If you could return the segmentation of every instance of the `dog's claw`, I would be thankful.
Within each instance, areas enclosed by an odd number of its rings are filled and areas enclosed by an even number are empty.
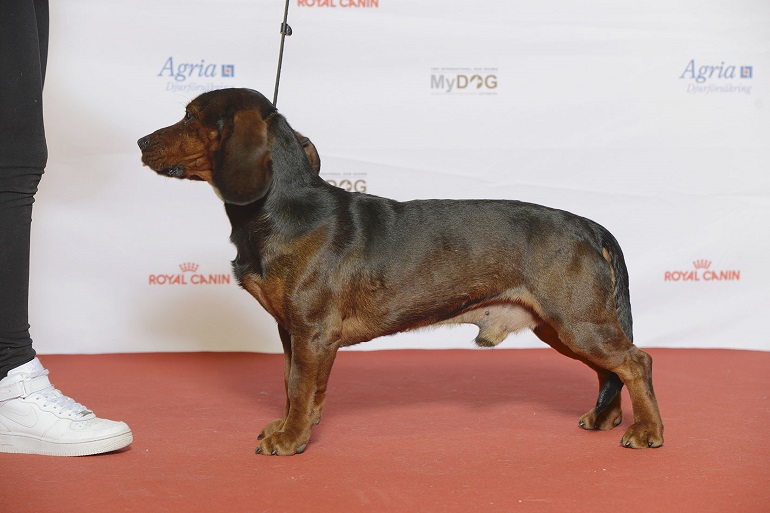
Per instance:
[[[264,437],[264,440],[257,446],[256,454],[284,456],[304,453],[308,444],[307,438],[297,440],[289,434],[282,432],[277,432]]]
[[[264,435],[263,434],[259,434],[258,436],[258,440],[260,440],[264,439]]]

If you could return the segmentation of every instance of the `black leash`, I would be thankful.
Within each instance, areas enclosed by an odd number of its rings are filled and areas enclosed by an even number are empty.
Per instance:
[[[279,55],[274,94],[273,105],[277,107],[277,101],[279,85],[282,64],[285,36],[292,36],[292,29],[287,23],[289,4],[289,0],[286,0],[283,22],[281,25],[281,37]]]

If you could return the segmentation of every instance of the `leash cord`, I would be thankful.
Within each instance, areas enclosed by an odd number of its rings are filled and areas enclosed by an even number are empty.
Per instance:
[[[283,22],[281,25],[281,36],[278,62],[274,94],[273,105],[277,108],[277,99],[282,65],[285,36],[292,36],[292,29],[287,23],[289,4],[289,0],[286,0]]]

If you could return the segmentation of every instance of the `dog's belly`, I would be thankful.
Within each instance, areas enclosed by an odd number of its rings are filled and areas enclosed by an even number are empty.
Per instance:
[[[436,324],[474,324],[478,326],[480,331],[475,340],[476,344],[482,347],[491,347],[499,344],[510,334],[526,328],[534,329],[540,322],[530,310],[523,306],[513,303],[505,303],[484,306],[465,312],[457,316],[442,321]]]

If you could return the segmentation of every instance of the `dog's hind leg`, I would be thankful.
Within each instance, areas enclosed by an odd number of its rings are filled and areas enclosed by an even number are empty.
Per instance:
[[[663,444],[663,426],[652,384],[652,357],[634,345],[626,338],[617,322],[596,323],[586,322],[575,322],[568,327],[564,326],[558,330],[560,340],[572,351],[592,364],[617,375],[627,388],[631,398],[634,415],[634,423],[626,432],[621,441],[622,446],[634,448],[658,447]],[[589,412],[585,417],[591,417]]]
[[[559,338],[557,332],[548,324],[542,323],[533,329],[536,336],[560,353],[573,359],[579,360],[593,369],[597,373],[600,391],[595,407],[580,417],[578,425],[588,430],[608,430],[614,428],[622,422],[621,397],[620,393],[623,383],[616,374],[599,367],[577,354],[566,346]]]
[[[634,422],[625,433],[621,440],[621,444],[625,447],[635,448],[656,447],[663,445],[663,426],[652,382],[652,358],[645,352],[633,345],[628,351],[622,364],[614,370],[627,386],[632,402],[634,414]]]
[[[600,390],[595,407],[580,418],[579,425],[586,430],[609,430],[621,424],[623,419],[622,415],[621,398],[620,392],[624,384],[617,374],[600,368],[595,368],[598,376]]]
[[[325,340],[319,333],[309,335],[291,334],[291,350],[288,367],[287,380],[287,410],[284,421],[280,428],[263,438],[256,451],[257,453],[277,455],[291,455],[303,452],[309,441],[312,427],[319,422],[329,377],[339,344]]]

